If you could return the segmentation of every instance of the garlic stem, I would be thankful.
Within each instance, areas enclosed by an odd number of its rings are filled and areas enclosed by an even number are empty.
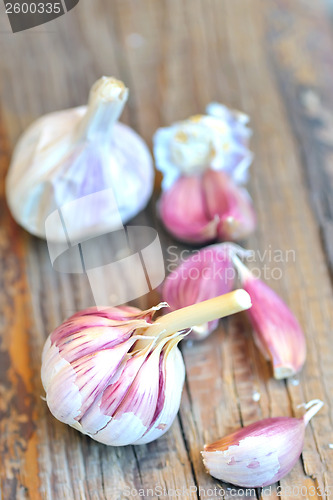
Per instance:
[[[102,134],[108,137],[110,136],[113,126],[120,116],[128,97],[128,90],[122,82],[112,77],[107,77],[103,76],[91,88],[87,110],[85,114],[80,122],[76,132],[76,139],[77,141],[90,139],[98,134]]]
[[[304,405],[307,410],[308,408],[308,410],[303,417],[306,426],[309,422],[313,417],[313,416],[317,414],[323,406],[324,404],[321,400],[317,399],[313,400],[311,400],[311,401]]]
[[[244,290],[240,289],[229,293],[174,311],[166,315],[161,317],[145,330],[145,335],[153,337],[161,335],[161,339],[175,332],[180,331],[217,319],[251,308],[251,300],[249,294]]]

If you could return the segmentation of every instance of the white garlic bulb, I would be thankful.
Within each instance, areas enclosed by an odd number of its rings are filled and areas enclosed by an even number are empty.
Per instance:
[[[241,289],[231,293],[169,313],[152,323],[152,316],[155,310],[166,304],[144,311],[126,306],[100,309],[92,308],[77,313],[62,324],[48,338],[43,349],[41,375],[49,409],[56,418],[98,441],[113,446],[147,443],[158,438],[168,430],[178,412],[185,375],[184,362],[176,344],[184,337],[184,330],[200,322],[210,321],[248,308],[251,304],[248,294]]]
[[[95,199],[89,204],[89,195],[106,190],[113,190],[117,208],[123,224],[132,218],[145,207],[153,191],[154,172],[151,155],[144,141],[130,127],[117,122],[128,96],[128,91],[122,82],[110,77],[102,77],[92,86],[88,105],[45,115],[32,124],[21,137],[15,149],[6,182],[6,191],[8,204],[16,221],[32,234],[45,238],[45,221],[50,213],[78,199],[86,198],[85,213],[80,213],[75,230],[82,238],[100,234],[101,227],[105,232],[113,229],[113,221],[108,222],[109,208],[101,196],[101,202],[97,204]],[[63,233],[52,235],[55,240],[63,240]]]

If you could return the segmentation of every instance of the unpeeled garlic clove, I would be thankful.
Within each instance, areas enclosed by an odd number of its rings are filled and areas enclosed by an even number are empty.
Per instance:
[[[165,280],[161,291],[162,299],[169,304],[172,311],[193,304],[230,292],[233,289],[235,273],[232,262],[227,249],[224,244],[218,244],[209,246],[195,252],[170,273]],[[204,324],[194,326],[186,339],[202,340],[215,330],[218,324],[218,320],[214,320]]]
[[[59,420],[70,425],[90,437],[105,444],[114,446],[146,443],[158,438],[168,430],[178,412],[185,373],[183,360],[177,345],[188,329],[200,322],[207,322],[251,307],[250,297],[243,289],[172,312],[152,322],[152,314],[166,303],[146,311],[130,307],[106,308],[92,308],[77,313],[62,324],[47,339],[43,350],[41,376],[46,395],[46,401],[52,414]]]
[[[281,379],[286,378],[296,374],[302,369],[306,358],[306,343],[304,334],[298,321],[294,315],[282,299],[267,285],[259,279],[253,276],[249,269],[242,263],[234,252],[232,252],[232,259],[238,271],[243,288],[250,294],[253,306],[247,313],[254,330],[254,338],[257,345],[266,359],[271,361],[275,379]]]
[[[250,235],[256,227],[256,218],[251,198],[246,190],[236,185],[226,172],[207,169],[201,175],[183,176],[177,179],[171,187],[162,193],[159,203],[159,213],[164,224],[171,234],[180,240],[192,243],[201,243],[214,240],[225,241],[239,241]]]
[[[320,400],[313,400],[304,406],[310,410],[300,419],[286,417],[268,418],[247,426],[211,444],[205,446],[202,456],[207,472],[217,479],[239,486],[253,488],[267,486],[278,481],[290,472],[302,453],[304,440],[305,428],[311,418],[322,408],[323,404]]]
[[[45,238],[45,221],[50,213],[75,200],[85,197],[89,205],[89,195],[108,189],[112,190],[115,198],[117,215],[119,211],[123,225],[144,208],[152,193],[154,177],[152,161],[149,151],[143,140],[130,127],[117,122],[128,97],[128,91],[122,82],[113,78],[103,77],[92,86],[88,105],[46,115],[34,122],[21,137],[15,149],[6,182],[6,192],[8,204],[16,221],[32,234]],[[75,219],[75,233],[84,239],[113,229],[114,222],[110,210],[110,205],[101,199],[100,204],[94,200],[84,213],[80,212]],[[63,234],[57,234],[55,228],[54,241],[63,241]]]
[[[251,199],[247,191],[243,188],[237,186],[229,175],[223,172],[207,169],[203,177],[203,188],[205,196],[207,211],[210,215],[211,220],[218,219],[217,232],[217,237],[219,241],[238,241],[247,237],[255,230],[256,224],[256,218],[255,213]]]
[[[211,219],[206,210],[206,202],[202,187],[202,179],[198,176],[191,176],[187,177],[180,177],[168,190],[163,192],[159,202],[159,214],[165,226],[172,235],[181,240],[194,243],[199,243],[214,240],[217,235],[217,229],[219,222],[218,216]]]

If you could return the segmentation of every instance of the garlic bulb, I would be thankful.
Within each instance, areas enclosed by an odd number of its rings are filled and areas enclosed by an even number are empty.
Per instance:
[[[229,292],[233,289],[235,271],[227,247],[223,244],[218,244],[209,246],[195,252],[181,263],[178,267],[171,272],[165,280],[161,291],[162,299],[167,302],[171,309],[174,310],[206,300]],[[194,326],[187,337],[188,339],[201,340],[205,338],[218,327],[218,319],[204,324]]]
[[[234,263],[238,271],[243,288],[250,294],[253,305],[251,310],[247,313],[254,330],[254,338],[258,347],[267,360],[271,361],[273,368],[275,379],[282,379],[294,375],[301,370],[305,362],[306,356],[306,343],[304,334],[298,321],[294,315],[285,303],[271,288],[258,278],[254,277],[250,271],[238,258],[234,249],[231,254]]]
[[[109,189],[113,191],[117,208],[124,224],[145,207],[152,193],[154,176],[152,161],[148,148],[140,137],[126,125],[117,122],[128,97],[128,91],[122,82],[113,78],[103,77],[92,86],[88,105],[45,115],[32,124],[21,137],[15,149],[6,182],[7,202],[16,221],[32,234],[45,238],[45,221],[50,213],[78,199],[86,198],[87,206],[77,219],[75,230],[83,239],[113,229],[109,219],[108,205],[102,196],[99,203],[89,201],[89,195]],[[55,241],[64,239],[62,233],[52,235]]]
[[[217,479],[239,486],[253,488],[271,485],[289,473],[301,455],[303,448],[305,429],[311,418],[322,408],[323,404],[320,400],[314,400],[304,405],[309,411],[300,419],[283,417],[265,419],[245,427],[211,444],[205,446],[202,456],[207,472]]]
[[[220,241],[230,240],[235,241],[245,238],[255,230],[256,221],[251,199],[246,190],[238,185],[245,182],[248,177],[248,168],[252,160],[252,154],[247,147],[251,132],[246,126],[248,120],[247,116],[216,103],[212,103],[207,108],[207,115],[200,115],[157,131],[154,138],[154,151],[157,167],[164,175],[162,185],[163,191],[159,204],[159,210],[162,221],[171,234],[183,241],[201,243],[216,239]]]
[[[177,345],[188,329],[199,322],[206,322],[251,307],[249,295],[241,289],[229,294],[176,311],[162,317],[152,324],[152,314],[165,303],[146,311],[128,307],[98,309],[93,308],[77,313],[62,324],[48,338],[43,349],[41,376],[46,395],[46,400],[50,410],[56,418],[98,441],[113,446],[148,443],[165,433],[171,425],[178,411],[185,374],[183,359]]]

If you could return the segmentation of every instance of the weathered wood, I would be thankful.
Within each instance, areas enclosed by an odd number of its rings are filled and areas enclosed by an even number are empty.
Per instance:
[[[125,0],[82,2],[70,13],[47,25],[12,36],[1,3],[0,8],[0,89],[2,113],[0,117],[0,220],[0,295],[2,315],[0,345],[0,440],[1,446],[0,495],[5,499],[124,499],[126,490],[161,487],[170,492],[158,498],[171,498],[172,490],[182,490],[181,498],[216,498],[221,487],[225,490],[224,498],[321,498],[315,488],[333,488],[332,414],[333,396],[333,356],[330,342],[333,296],[329,272],[332,261],[332,133],[333,129],[332,58],[332,27],[323,0],[159,0]],[[42,113],[84,103],[91,84],[102,74],[112,74],[124,80],[130,89],[130,100],[122,119],[135,128],[151,146],[155,128],[203,111],[209,101],[218,100],[249,113],[254,134],[251,146],[255,153],[250,188],[258,214],[259,228],[246,245],[257,250],[255,267],[269,266],[269,283],[290,304],[306,331],[309,357],[301,376],[286,382],[271,379],[270,369],[254,345],[249,326],[242,314],[223,322],[217,333],[199,344],[183,343],[182,348],[188,374],[179,415],[170,431],[160,440],[141,447],[109,448],[94,442],[55,420],[40,397],[43,393],[40,377],[40,355],[46,335],[75,310],[91,305],[91,293],[84,277],[56,273],[51,266],[45,243],[25,233],[11,219],[4,198],[4,178],[13,144],[27,125]],[[234,494],[230,485],[223,484],[206,475],[199,455],[204,443],[265,416],[301,415],[298,405],[313,398],[322,398],[326,404],[307,429],[303,456],[292,472],[267,494],[260,491]],[[168,247],[175,246],[178,253],[185,248],[167,235],[154,211],[161,176],[157,176],[157,191],[147,210],[132,222],[156,226],[164,245],[166,265],[170,264]],[[142,308],[159,300],[156,292],[137,301]],[[278,249],[284,254],[283,262],[274,262],[274,251]],[[283,274],[275,280],[274,267]]]

